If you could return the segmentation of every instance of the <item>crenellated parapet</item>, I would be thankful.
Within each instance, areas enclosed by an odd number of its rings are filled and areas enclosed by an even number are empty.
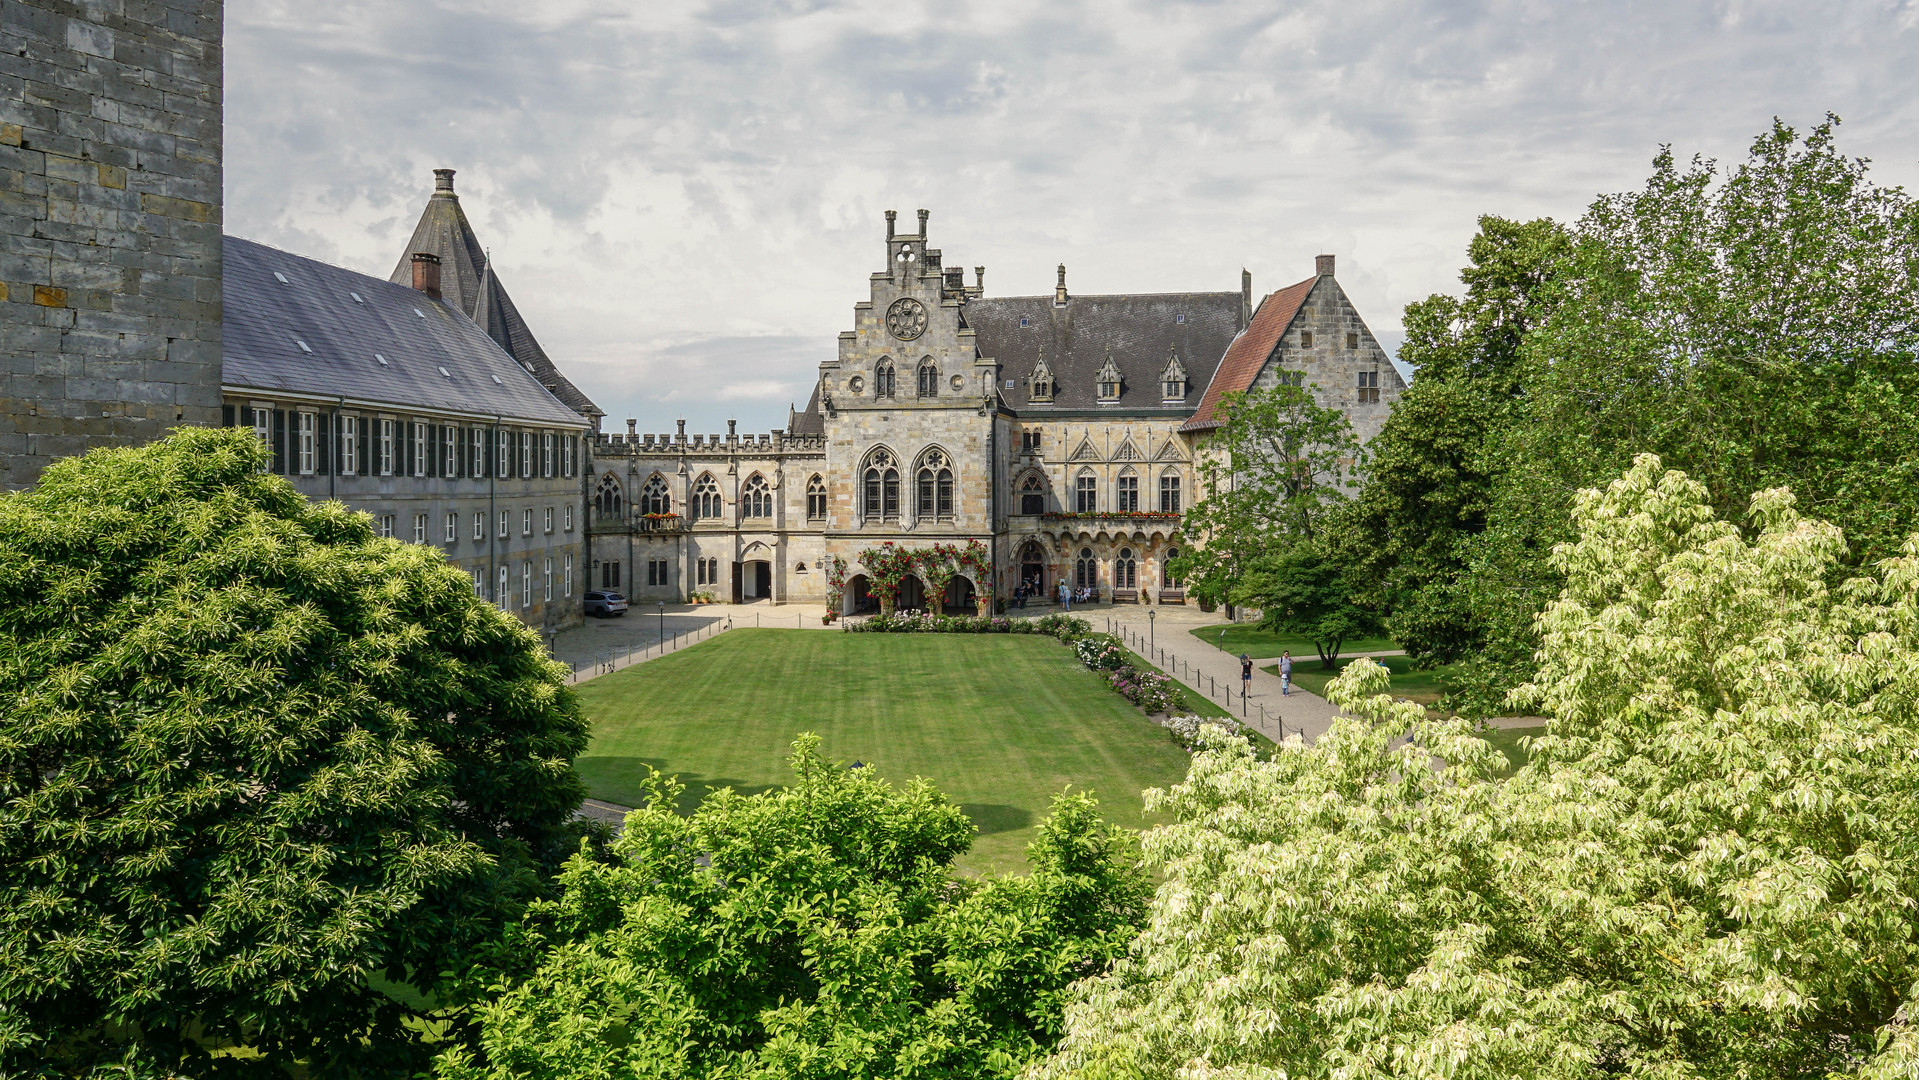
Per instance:
[[[825,454],[827,440],[823,434],[799,435],[775,429],[770,432],[739,434],[732,420],[726,434],[687,434],[683,420],[675,433],[641,433],[637,431],[637,420],[629,419],[626,433],[602,433],[595,437],[592,449],[595,459],[610,459],[673,456],[711,458],[732,456],[762,458],[787,455],[816,456]]]

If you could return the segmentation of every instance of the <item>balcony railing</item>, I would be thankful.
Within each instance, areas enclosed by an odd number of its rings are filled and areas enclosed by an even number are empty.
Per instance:
[[[1151,511],[1113,512],[1097,511],[1093,512],[1051,512],[1040,515],[1044,521],[1102,522],[1151,523],[1177,525],[1182,517],[1176,512]]]

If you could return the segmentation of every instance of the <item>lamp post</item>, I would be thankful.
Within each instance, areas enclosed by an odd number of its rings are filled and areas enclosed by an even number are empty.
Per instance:
[[[660,641],[663,645],[665,640],[664,625],[664,601],[663,599],[658,602],[659,626]]]
[[[1149,649],[1151,649],[1155,640],[1154,631],[1156,615],[1156,610],[1149,608],[1148,614],[1149,618]]]

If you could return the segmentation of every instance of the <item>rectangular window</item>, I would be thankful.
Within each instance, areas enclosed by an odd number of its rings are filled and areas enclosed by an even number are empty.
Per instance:
[[[570,598],[573,591],[574,557],[569,552],[564,559],[564,586],[563,597]]]
[[[1135,513],[1139,511],[1139,503],[1138,480],[1137,476],[1123,476],[1118,479],[1117,492],[1117,511],[1121,513]]]
[[[422,544],[427,543],[428,521],[428,515],[424,513],[418,513],[414,517],[413,539],[415,543]]]
[[[358,457],[359,442],[358,431],[359,418],[351,416],[341,417],[340,474],[344,476],[355,475],[359,464]]]
[[[484,429],[475,427],[469,432],[470,438],[470,463],[469,476],[473,478],[484,478],[485,474],[484,452],[485,448],[485,434]]]
[[[408,422],[411,430],[413,451],[411,474],[416,477],[426,476],[428,445],[428,429],[426,424],[418,422]]]
[[[655,586],[660,584],[657,577],[657,561],[649,560],[647,564],[647,573],[646,584],[649,586]]]
[[[574,525],[574,508],[570,503],[564,507],[564,531],[569,532],[573,531]]]
[[[378,473],[383,476],[392,475],[393,470],[394,436],[394,423],[392,419],[382,418],[380,422],[380,432],[378,442]]]
[[[473,567],[470,572],[474,596],[484,598],[485,582],[484,570],[478,567]]]
[[[549,602],[553,599],[553,560],[549,557],[543,560],[543,600]]]
[[[545,508],[543,518],[544,533],[549,535],[553,533],[554,529],[554,508],[550,506]]]
[[[532,599],[532,589],[533,579],[532,563],[529,559],[522,562],[520,571],[521,575],[521,592],[520,605],[523,609],[531,606]]]
[[[384,538],[390,538],[394,535],[395,525],[395,514],[384,514],[379,517],[379,535]]]
[[[1313,347],[1314,341],[1314,336],[1312,331],[1302,331],[1300,335],[1300,347],[1304,349],[1309,349]]]
[[[550,432],[542,433],[542,475],[547,478],[551,478],[554,473],[554,434]]]
[[[510,511],[504,510],[499,511],[499,519],[498,538],[503,540],[508,538],[510,534]]]
[[[1089,475],[1077,477],[1075,492],[1075,510],[1079,513],[1092,513],[1097,512],[1096,478]]]
[[[444,542],[450,544],[457,542],[458,524],[458,513],[450,512],[445,515]]]
[[[1160,483],[1159,510],[1165,513],[1181,513],[1182,491],[1182,483],[1179,475],[1169,474],[1161,477]]]
[[[532,466],[531,457],[533,446],[533,441],[529,432],[519,432],[517,441],[519,445],[519,476],[523,478],[531,477],[534,471]]]
[[[485,516],[484,512],[476,511],[473,515],[473,540],[478,541],[485,539]]]
[[[252,426],[255,434],[265,445],[272,446],[272,412],[268,409],[256,407],[252,409]]]
[[[1355,350],[1359,348],[1359,334],[1356,332],[1348,332],[1346,335],[1346,347],[1350,350]]]
[[[574,460],[577,447],[577,436],[568,435],[564,441],[563,475],[571,478],[574,474]]]
[[[503,610],[507,608],[509,604],[510,568],[503,563],[498,569],[495,603]]]
[[[1362,371],[1358,373],[1358,389],[1357,400],[1362,403],[1375,403],[1379,401],[1379,371]]]
[[[442,428],[442,455],[443,477],[453,479],[456,475],[459,457],[457,447],[457,428],[452,425],[447,425]]]
[[[533,532],[533,512],[531,508],[527,508],[522,511],[522,536],[531,536]]]
[[[299,412],[298,417],[298,470],[301,474],[310,475],[315,472],[316,414],[311,412]]]
[[[615,560],[607,562],[603,569],[603,578],[607,587],[616,588],[620,586],[621,582],[620,565],[619,561]]]
[[[511,433],[505,430],[500,430],[497,436],[497,445],[495,475],[502,478],[510,477],[512,460],[511,445]]]

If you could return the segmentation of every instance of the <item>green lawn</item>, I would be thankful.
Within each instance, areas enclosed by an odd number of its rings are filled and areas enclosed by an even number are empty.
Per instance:
[[[1189,632],[1207,644],[1235,655],[1245,653],[1256,659],[1276,657],[1289,650],[1297,660],[1302,658],[1315,665],[1319,663],[1316,649],[1310,640],[1291,635],[1283,635],[1257,629],[1253,623],[1241,624],[1219,624],[1194,628]],[[1341,654],[1395,650],[1399,647],[1388,638],[1370,638],[1341,643]]]
[[[896,784],[923,775],[964,808],[981,832],[961,866],[972,872],[1023,871],[1024,850],[1055,794],[1069,785],[1096,792],[1108,819],[1135,829],[1158,823],[1143,816],[1140,792],[1183,780],[1190,760],[1167,733],[1102,684],[1067,648],[1043,636],[850,634],[810,630],[740,629],[674,654],[586,682],[577,689],[593,725],[593,743],[576,763],[594,797],[633,806],[648,765],[679,775],[688,786],[684,810],[716,787],[755,793],[785,781],[790,743],[802,731],[818,732],[828,757],[871,765]]]
[[[1529,759],[1529,749],[1520,742],[1521,738],[1542,736],[1546,730],[1541,726],[1500,729],[1489,727],[1480,729],[1480,737],[1491,744],[1505,755],[1511,768],[1515,770],[1524,765]]]
[[[1449,690],[1445,680],[1455,669],[1449,665],[1418,671],[1407,656],[1371,657],[1374,662],[1384,665],[1391,674],[1390,691],[1395,697],[1409,699],[1431,707]],[[1336,662],[1336,670],[1330,672],[1322,670],[1316,658],[1303,663],[1296,653],[1292,680],[1294,685],[1323,697],[1327,685],[1357,657],[1345,657]],[[1262,669],[1274,675],[1280,673],[1276,664]]]

